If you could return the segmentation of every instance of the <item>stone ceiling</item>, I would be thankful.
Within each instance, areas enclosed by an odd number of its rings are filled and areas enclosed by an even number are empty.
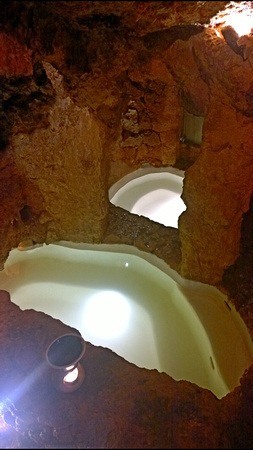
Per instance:
[[[73,27],[85,30],[98,22],[103,22],[109,27],[117,24],[130,29],[135,35],[143,35],[160,30],[176,26],[194,25],[199,24],[203,25],[208,24],[211,18],[231,3],[223,1],[156,1],[151,2],[133,1],[75,1],[68,2],[64,1],[56,1],[54,2],[45,2],[46,7],[72,24]]]

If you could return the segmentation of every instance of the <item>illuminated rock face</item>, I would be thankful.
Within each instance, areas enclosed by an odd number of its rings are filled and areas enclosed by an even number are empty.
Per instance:
[[[224,269],[234,262],[239,253],[240,235],[242,216],[248,209],[253,187],[253,180],[251,166],[251,137],[253,129],[249,99],[250,85],[250,66],[222,40],[212,31],[208,30],[199,35],[194,36],[187,42],[178,41],[169,48],[167,55],[168,59],[180,61],[184,58],[192,62],[192,55],[195,54],[195,62],[191,68],[196,80],[194,85],[192,78],[186,75],[185,68],[177,62],[176,68],[178,77],[183,85],[186,93],[190,93],[191,101],[199,115],[204,116],[203,135],[200,155],[194,164],[186,171],[183,196],[187,211],[181,215],[179,227],[182,250],[181,274],[186,277],[200,280],[209,283],[218,283],[222,277]],[[228,70],[228,77],[222,76]],[[240,96],[234,94],[240,91]],[[208,82],[204,83],[205,76]]]
[[[186,277],[212,284],[220,283],[225,269],[234,263],[239,253],[242,216],[248,210],[253,184],[251,167],[252,105],[251,69],[252,45],[241,36],[236,45],[218,29],[203,26],[224,4],[204,6],[201,10],[189,3],[184,11],[180,4],[165,7],[163,2],[139,7],[129,17],[129,5],[110,3],[108,15],[99,1],[93,6],[84,2],[55,3],[34,6],[33,18],[37,26],[35,34],[31,39],[28,7],[24,6],[20,18],[19,39],[25,42],[25,46],[10,34],[15,32],[12,18],[16,6],[11,4],[5,10],[5,26],[9,34],[1,33],[2,53],[1,72],[4,77],[2,117],[6,124],[1,131],[1,149],[2,187],[0,232],[3,244],[0,251],[2,265],[10,248],[17,246],[20,241],[49,242],[59,239],[93,242],[104,242],[110,226],[109,188],[119,179],[146,163],[156,167],[171,166],[185,169],[183,200],[188,208],[179,219],[179,239],[181,255],[180,274]],[[185,117],[200,117],[202,129],[194,143],[185,132]],[[6,56],[11,41],[13,49],[13,58]],[[60,20],[61,15],[68,22],[66,27]],[[164,230],[161,226],[158,234],[163,236]],[[166,255],[159,253],[171,265]]]

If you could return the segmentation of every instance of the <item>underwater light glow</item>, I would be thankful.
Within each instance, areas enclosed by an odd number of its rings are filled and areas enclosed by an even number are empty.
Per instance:
[[[238,385],[242,373],[252,362],[253,349],[251,340],[246,327],[235,310],[225,304],[226,296],[211,286],[182,279],[178,274],[154,255],[134,249],[130,246],[87,245],[63,242],[33,248],[26,251],[12,250],[5,264],[5,268],[0,275],[0,286],[10,293],[12,299],[22,310],[31,309],[44,312],[78,330],[85,340],[95,345],[109,348],[129,362],[141,367],[167,373],[176,380],[186,380],[211,390],[219,399]],[[83,354],[79,344],[73,358],[63,359],[54,357],[55,346],[51,343],[47,352],[48,361],[52,368],[52,382],[56,389],[66,393],[71,393],[80,387],[85,379],[85,370],[80,361],[77,368],[76,363]],[[36,369],[19,384],[11,394],[12,401],[17,401],[41,373],[44,366]],[[67,370],[73,364],[78,370],[78,377],[71,382],[63,378],[70,375]],[[56,348],[61,344],[66,344],[64,336],[56,338]]]
[[[95,294],[86,302],[83,314],[84,322],[84,327],[86,331],[94,336],[101,338],[114,338],[124,333],[128,326],[130,318],[131,312],[129,304],[126,298],[119,292],[108,290],[102,290]]]

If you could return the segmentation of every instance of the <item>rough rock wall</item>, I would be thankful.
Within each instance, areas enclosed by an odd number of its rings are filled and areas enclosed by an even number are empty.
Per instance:
[[[105,151],[106,135],[106,127],[86,105],[78,106],[65,91],[60,73],[49,63],[38,61],[26,45],[20,43],[19,33],[12,30],[14,37],[9,33],[1,33],[1,125],[0,129],[1,153],[0,157],[1,171],[1,253],[1,265],[6,258],[10,249],[17,246],[21,242],[25,243],[48,242],[61,239],[89,242],[99,242],[106,225],[107,209],[109,205],[106,180],[108,172],[107,167],[108,155]]]
[[[252,148],[253,123],[252,116],[252,73],[251,56],[244,57],[233,50],[223,38],[210,29],[207,29],[200,34],[193,36],[186,42],[178,40],[166,53],[166,60],[177,76],[184,92],[185,98],[189,98],[188,104],[192,104],[198,114],[204,116],[203,135],[200,155],[195,162],[186,172],[182,197],[188,209],[180,216],[179,229],[182,252],[181,274],[187,278],[191,278],[212,284],[217,283],[222,277],[223,271],[234,262],[239,253],[242,216],[249,208],[249,204],[253,189]],[[186,63],[182,65],[181,61],[189,61],[190,77],[186,70]]]
[[[2,200],[1,204],[2,214],[2,240],[4,244],[1,255],[6,256],[6,252],[23,241],[44,242],[48,243],[58,239],[77,240],[87,242],[100,242],[109,203],[105,182],[106,172],[106,157],[103,153],[105,138],[104,126],[89,112],[88,108],[76,106],[61,86],[60,77],[50,64],[45,64],[44,68],[48,79],[52,81],[52,88],[56,93],[53,104],[46,111],[46,123],[42,124],[41,116],[37,117],[38,126],[31,130],[30,124],[26,127],[20,115],[20,122],[15,118],[7,151],[3,152],[1,160],[2,166]]]
[[[43,206],[40,213],[39,222],[47,225],[47,233],[45,237],[45,243],[60,239],[73,240],[80,240],[86,242],[98,242],[101,238],[101,230],[105,226],[100,224],[105,220],[108,203],[105,188],[105,178],[106,156],[103,152],[105,137],[103,127],[85,107],[81,108],[75,105],[69,96],[61,89],[59,75],[50,64],[45,64],[46,72],[57,92],[56,100],[49,113],[48,120],[48,125],[47,129],[35,130],[31,135],[19,134],[12,139],[12,150],[15,154],[16,168],[23,178],[33,181],[43,198]],[[96,216],[96,222],[92,218]]]
[[[235,261],[239,253],[242,215],[248,210],[252,189],[252,175],[251,138],[252,132],[251,79],[252,45],[244,39],[237,43],[231,33],[218,35],[210,28],[202,26],[213,6],[216,10],[224,6],[223,2],[211,2],[204,13],[190,1],[185,11],[177,1],[172,9],[161,4],[139,5],[131,18],[128,4],[113,5],[110,1],[110,14],[106,15],[101,2],[57,2],[53,4],[30,2],[26,5],[11,1],[5,12],[5,32],[2,36],[2,72],[5,80],[26,79],[24,96],[20,98],[10,90],[10,83],[5,84],[4,95],[9,92],[9,97],[2,114],[9,128],[9,136],[2,136],[3,148],[1,159],[3,190],[3,219],[2,232],[5,237],[2,251],[2,261],[10,248],[27,239],[37,242],[67,239],[76,241],[99,242],[106,231],[109,217],[107,192],[110,186],[123,176],[146,163],[161,167],[167,165],[186,168],[183,196],[187,209],[180,217],[179,230],[182,259],[180,271],[183,276],[215,285],[221,280],[224,270]],[[202,145],[198,146],[180,141],[184,111],[204,117]],[[14,52],[15,68],[11,71],[12,59],[6,58],[8,44],[15,38],[18,44]],[[14,189],[10,182],[8,193],[5,182],[15,175],[19,189]],[[15,7],[20,11],[19,28],[12,17]],[[26,48],[21,51],[19,41],[27,42]],[[15,206],[10,213],[8,203]],[[147,27],[147,17],[153,26]],[[38,63],[42,72],[38,75]]]

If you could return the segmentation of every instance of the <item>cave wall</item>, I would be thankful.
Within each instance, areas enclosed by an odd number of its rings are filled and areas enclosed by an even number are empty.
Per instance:
[[[165,56],[176,73],[188,102],[199,115],[204,117],[201,152],[195,162],[186,172],[183,195],[182,197],[188,209],[180,216],[179,229],[182,252],[181,274],[188,278],[198,279],[204,282],[215,284],[221,279],[224,269],[233,264],[239,253],[242,217],[248,209],[253,187],[252,154],[252,135],[253,131],[252,110],[252,72],[251,59],[235,52],[214,30],[208,29],[192,37],[186,42],[179,40],[172,45]],[[190,61],[189,69],[191,76],[186,71],[186,67],[180,61]],[[170,62],[177,61],[176,66]]]
[[[107,14],[98,8],[101,2],[94,2],[94,6],[84,2],[40,2],[11,2],[2,13],[3,32],[1,36],[1,72],[3,81],[1,114],[6,123],[2,136],[1,164],[2,220],[0,231],[2,237],[1,258],[2,265],[10,249],[22,242],[51,242],[60,239],[89,242],[101,242],[110,224],[108,188],[123,176],[147,163],[159,167],[171,165],[185,169],[183,197],[187,210],[181,215],[179,223],[179,236],[181,256],[180,272],[184,277],[212,284],[219,283],[226,268],[233,264],[239,254],[242,216],[248,210],[253,184],[251,143],[252,129],[252,55],[250,42],[234,45],[220,33],[195,21],[192,2],[181,26],[176,21],[182,17],[182,6],[177,5],[175,18],[162,9],[160,21],[148,29],[141,10],[129,19],[129,5],[114,5],[112,1]],[[204,118],[201,146],[181,139],[184,111]],[[157,18],[157,5],[145,9],[146,19],[150,15]],[[13,12],[19,9],[19,18],[14,21]],[[163,236],[164,230],[162,225],[157,233]],[[224,2],[218,2],[221,8]]]
[[[13,127],[13,133],[7,151],[2,157],[3,171],[2,183],[4,187],[2,191],[2,241],[12,246],[28,240],[35,242],[50,242],[61,239],[72,240],[80,240],[86,242],[97,242],[101,240],[101,231],[105,226],[100,224],[105,220],[108,203],[106,192],[104,186],[106,157],[103,153],[103,145],[105,138],[105,133],[102,125],[89,112],[88,108],[75,105],[71,99],[57,84],[61,85],[59,78],[52,66],[45,64],[45,71],[52,84],[53,89],[57,92],[54,102],[47,114],[46,123],[41,124],[32,131]]]
[[[87,107],[77,107],[60,86],[59,76],[50,64],[45,63],[45,70],[57,93],[56,100],[49,113],[47,127],[36,131],[28,135],[18,133],[12,140],[12,150],[15,154],[16,168],[23,178],[32,180],[44,200],[40,211],[39,222],[47,225],[45,243],[60,239],[73,240],[77,239],[87,242],[98,242],[101,238],[101,230],[105,226],[100,224],[105,220],[108,204],[104,186],[105,182],[105,170],[107,157],[103,152],[105,134],[103,127],[89,111]]]
[[[125,243],[155,254],[184,276],[212,284],[223,282],[253,337],[252,290],[252,199],[252,123],[252,35],[235,43],[204,25],[226,2],[11,2],[1,8],[0,57],[1,95],[0,154],[0,259],[2,267],[11,248],[62,239],[88,242]],[[127,447],[136,446],[210,448],[250,448],[252,441],[252,365],[245,373],[238,388],[219,402],[210,392],[184,381],[176,382],[167,375],[135,367],[107,349],[88,345],[86,365],[88,377],[79,396],[66,399],[54,392],[46,377],[16,402],[8,417],[10,425],[18,432],[17,444],[22,448],[46,447],[58,445]],[[112,184],[145,163],[160,167],[170,165],[184,169],[186,174],[183,195],[188,210],[180,217],[179,231],[131,214],[108,203],[108,189]],[[42,313],[21,310],[8,299],[1,300],[2,372],[1,396],[6,387],[23,381],[30,369],[40,362],[49,340],[70,328]],[[184,111],[204,118],[202,145],[194,145],[181,139]]]

